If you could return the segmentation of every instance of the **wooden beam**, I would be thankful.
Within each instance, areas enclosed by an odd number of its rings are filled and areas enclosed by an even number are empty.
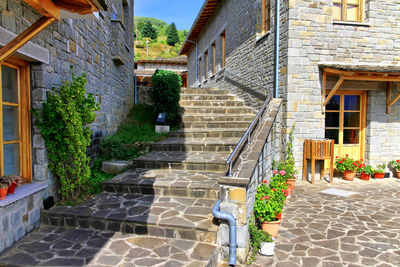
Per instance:
[[[35,9],[44,16],[54,18],[58,20],[60,19],[60,10],[56,6],[51,0],[24,0],[24,1]]]
[[[388,106],[390,107],[397,102],[400,98],[400,92],[389,104]]]
[[[387,107],[386,108],[386,114],[390,114],[391,110],[390,112],[390,107],[389,105],[391,101],[392,87],[392,82],[388,82],[387,84],[387,88],[386,103]]]
[[[81,15],[89,14],[94,12],[95,11],[96,11],[95,7],[91,5],[88,2],[87,4],[69,3],[72,1],[67,1],[67,3],[64,1],[56,1],[54,2],[56,6],[56,7],[73,13],[77,13]]]
[[[399,77],[395,77],[387,76],[386,77],[382,76],[372,76],[356,75],[350,76],[346,75],[342,75],[345,80],[349,80],[366,81],[379,81],[396,82],[400,82],[400,75]]]
[[[342,76],[340,76],[338,81],[334,87],[331,91],[323,104],[323,106],[326,106],[327,104],[336,92],[340,87],[342,84],[344,80],[344,77]]]
[[[53,17],[42,17],[42,18],[32,25],[26,30],[20,34],[11,41],[6,45],[0,49],[0,63],[2,62],[10,56],[21,47],[34,37],[54,21],[57,20]]]

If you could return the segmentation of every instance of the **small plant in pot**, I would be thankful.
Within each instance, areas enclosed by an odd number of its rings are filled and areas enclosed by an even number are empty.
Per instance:
[[[0,200],[5,199],[7,195],[8,189],[9,185],[8,187],[8,184],[0,182]]]
[[[372,175],[374,174],[374,170],[372,166],[370,165],[368,165],[362,164],[360,168],[359,168],[357,172],[360,174],[360,179],[363,180],[369,180],[371,176]]]
[[[400,160],[393,160],[389,162],[390,167],[392,167],[396,173],[397,178],[400,179]]]
[[[348,154],[346,154],[345,157],[336,157],[335,164],[337,170],[343,173],[343,176],[344,180],[351,181],[353,181],[357,171],[359,165],[357,165],[357,162],[350,158]]]
[[[16,175],[5,175],[0,178],[0,182],[8,185],[8,195],[14,194],[15,188],[20,186],[21,185],[23,181],[21,177]]]
[[[275,243],[271,235],[261,230],[255,223],[254,216],[249,223],[250,243],[250,248],[249,255],[247,259],[247,264],[251,264],[255,261],[255,257],[258,251],[262,254],[268,256],[274,255],[274,251]]]
[[[384,170],[386,166],[385,164],[379,164],[374,171],[374,178],[379,179],[383,179],[385,175],[385,171]]]

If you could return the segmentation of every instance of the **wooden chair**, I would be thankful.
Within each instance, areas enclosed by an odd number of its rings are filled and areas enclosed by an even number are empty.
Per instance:
[[[332,183],[333,181],[333,174],[334,152],[334,147],[335,141],[327,139],[325,140],[316,140],[306,139],[304,142],[304,150],[303,157],[304,161],[303,166],[303,181],[307,180],[307,160],[311,160],[311,183],[314,184],[315,180],[315,160],[323,160],[323,164],[321,167],[321,179],[325,178],[324,177],[324,165],[326,159],[330,159],[330,177],[329,182]]]

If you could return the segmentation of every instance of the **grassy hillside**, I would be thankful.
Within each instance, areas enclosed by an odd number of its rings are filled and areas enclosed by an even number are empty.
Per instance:
[[[150,41],[149,42],[149,59],[164,58],[176,57],[186,37],[188,31],[184,30],[182,31],[178,30],[178,34],[180,42],[173,46],[168,46],[166,40],[167,38],[166,31],[169,25],[165,22],[161,20],[153,18],[143,17],[135,17],[136,38],[135,41],[135,60],[143,59],[147,59],[146,50],[146,40]],[[152,40],[148,38],[144,38],[141,34],[141,31],[146,21],[150,21],[153,25],[153,27],[157,30],[158,36],[157,40]]]

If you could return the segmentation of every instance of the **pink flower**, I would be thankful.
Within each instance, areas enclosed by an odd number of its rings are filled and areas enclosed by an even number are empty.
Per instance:
[[[295,174],[293,174],[293,178],[296,179],[297,177],[297,175]]]
[[[279,175],[285,175],[286,173],[286,171],[285,170],[281,170],[279,173],[281,174]]]
[[[274,169],[273,174],[277,174],[278,172],[279,171],[275,170]]]
[[[266,196],[265,195],[264,200],[268,200],[270,197],[271,196]]]

